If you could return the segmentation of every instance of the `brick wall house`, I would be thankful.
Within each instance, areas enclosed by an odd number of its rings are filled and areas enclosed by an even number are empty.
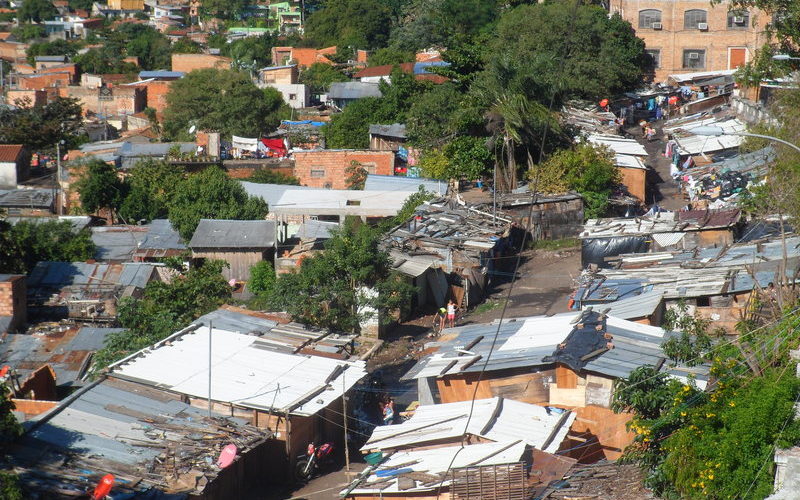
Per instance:
[[[359,162],[369,174],[384,175],[394,175],[395,155],[392,151],[340,150],[313,150],[294,153],[295,164],[294,171],[294,176],[300,180],[301,185],[321,188],[336,189],[348,189],[347,180],[348,175],[345,171],[353,161]]]
[[[78,98],[85,114],[90,113],[96,114],[101,113],[112,115],[127,114],[134,114],[143,110],[147,103],[147,89],[134,86],[114,86],[112,89],[112,96],[110,101],[100,101],[99,96],[99,89],[95,88],[87,88],[75,86],[65,87],[60,89],[60,96],[65,97]]]
[[[187,73],[199,69],[211,68],[220,69],[230,69],[232,61],[232,59],[227,57],[207,54],[172,54],[172,71],[177,71]]]
[[[734,69],[752,59],[755,50],[761,47],[768,39],[764,31],[771,19],[769,15],[756,9],[745,11],[729,11],[727,3],[720,3],[712,6],[707,0],[610,0],[610,12],[619,14],[633,26],[637,36],[645,41],[647,50],[656,62],[654,81],[664,81],[669,74]]]
[[[0,319],[5,318],[11,318],[10,323],[7,321],[0,321],[0,324],[4,323],[8,323],[7,331],[11,331],[21,327],[27,322],[26,305],[26,285],[25,276],[21,275],[16,275],[0,274]],[[0,334],[5,332],[0,331]]]
[[[159,117],[163,113],[167,106],[166,96],[169,91],[172,81],[160,81],[156,80],[136,85],[135,87],[143,89],[146,91],[146,107],[153,108],[157,113]]]

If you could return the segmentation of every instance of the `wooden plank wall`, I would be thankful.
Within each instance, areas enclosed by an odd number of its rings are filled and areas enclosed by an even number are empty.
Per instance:
[[[511,371],[488,373],[479,384],[476,399],[483,399],[498,396],[527,403],[540,404],[547,404],[549,400],[549,384],[555,381],[555,368],[535,373],[515,373]],[[471,400],[478,377],[478,373],[469,373],[437,379],[437,385],[442,403]],[[505,376],[496,376],[499,374],[505,374]]]
[[[266,252],[255,250],[250,250],[235,252],[230,252],[204,251],[193,251],[192,258],[197,259],[222,260],[228,263],[230,267],[223,268],[222,273],[226,280],[235,279],[238,281],[247,281],[250,277],[250,268],[255,264],[265,259]]]

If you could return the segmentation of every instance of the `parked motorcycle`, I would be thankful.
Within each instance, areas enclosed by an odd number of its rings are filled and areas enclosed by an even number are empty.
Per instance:
[[[330,443],[325,443],[317,447],[313,443],[309,443],[306,455],[302,455],[298,457],[295,467],[295,476],[298,481],[305,481],[309,480],[325,461],[329,460],[332,456],[333,445]]]

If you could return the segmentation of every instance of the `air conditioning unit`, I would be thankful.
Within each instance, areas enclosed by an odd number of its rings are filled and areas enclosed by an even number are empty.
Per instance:
[[[661,30],[662,28],[662,23],[660,22],[655,22],[651,24],[651,28],[655,30]]]
[[[745,20],[743,16],[735,16],[733,19],[733,23],[736,24],[744,24],[745,22]]]
[[[708,29],[708,23],[698,23],[697,28],[702,31],[707,31]]]
[[[699,59],[699,53],[695,52],[691,52],[688,54],[688,58],[691,59]]]

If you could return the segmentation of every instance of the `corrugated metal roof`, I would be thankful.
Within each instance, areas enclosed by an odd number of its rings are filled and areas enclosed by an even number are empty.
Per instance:
[[[590,359],[583,369],[612,377],[627,377],[637,366],[656,365],[660,358],[667,358],[659,346],[673,334],[660,328],[641,324],[610,316],[601,321],[597,312],[559,314],[550,317],[540,316],[505,321],[500,327],[496,346],[487,365],[486,361],[498,324],[473,325],[447,330],[442,334],[441,341],[425,346],[438,350],[419,361],[402,379],[416,379],[481,371],[485,365],[487,372],[516,368],[552,365],[558,358],[561,351],[556,348],[562,343],[569,342],[576,325],[571,322],[580,315],[585,315],[582,323],[594,322],[604,325],[599,334],[607,332],[613,335],[614,348]],[[706,366],[699,371],[705,374],[699,378],[701,382],[708,379]],[[676,373],[686,372],[683,368],[675,368]],[[462,352],[469,345],[469,355]],[[449,366],[455,359],[456,365]]]
[[[27,279],[27,285],[29,290],[40,287],[55,288],[61,288],[69,286],[134,286],[142,289],[153,275],[154,264],[141,263],[107,264],[76,262],[55,262],[43,261],[36,264]]]
[[[118,262],[131,261],[134,253],[139,247],[142,241],[146,238],[148,230],[148,226],[132,226],[103,226],[91,228],[91,238],[96,247],[95,259],[99,261],[113,261]]]
[[[648,156],[648,154],[643,146],[633,139],[626,139],[619,136],[599,135],[592,134],[587,137],[588,141],[594,144],[603,145],[611,149],[614,153],[623,155]]]
[[[167,249],[184,250],[188,248],[182,241],[178,232],[173,227],[171,223],[168,219],[155,219],[147,226],[148,230],[138,247],[140,250],[151,249]]]
[[[222,248],[263,249],[275,247],[275,231],[276,225],[275,221],[259,220],[233,220],[201,219],[188,246],[193,249],[210,248]]]
[[[327,95],[328,99],[357,99],[369,97],[381,97],[382,94],[377,83],[355,82],[335,82],[331,83]]]
[[[243,407],[309,416],[326,407],[367,374],[363,361],[344,361],[323,357],[276,352],[269,342],[256,337],[214,328],[212,342],[212,399]],[[208,368],[202,360],[207,359],[209,346],[209,328],[202,326],[196,330],[142,351],[136,357],[114,369],[112,375],[167,389],[177,393],[204,398],[208,397]]]
[[[741,211],[737,209],[725,209],[721,210],[700,210],[665,212],[659,212],[653,215],[647,215],[631,218],[614,218],[590,219],[586,222],[579,238],[598,238],[637,235],[650,235],[656,233],[674,233],[733,227],[741,218]]]
[[[184,72],[171,71],[159,70],[154,71],[143,71],[139,72],[138,77],[139,79],[158,78],[180,78],[184,76]]]
[[[54,194],[52,189],[12,189],[10,190],[0,190],[0,207],[11,208],[48,209],[53,208]]]
[[[411,191],[418,190],[421,185],[427,191],[442,196],[446,194],[448,189],[448,182],[434,179],[405,177],[401,176],[380,175],[368,174],[364,188],[365,191]]]
[[[390,257],[392,261],[392,267],[400,273],[416,278],[424,273],[433,266],[443,261],[442,257],[437,255],[407,255],[395,250],[390,250]]]
[[[405,124],[396,123],[389,125],[371,124],[369,127],[369,135],[379,135],[389,137],[404,139],[406,138],[406,128]]]
[[[513,463],[521,460],[525,451],[525,442],[511,442],[476,444],[463,447],[455,446],[416,451],[414,450],[395,453],[387,460],[381,464],[378,470],[403,469],[408,469],[429,474],[442,474],[447,471],[450,466],[456,467]],[[421,481],[415,480],[415,488],[399,490],[396,479],[392,480],[388,487],[372,488],[369,483],[383,483],[385,477],[378,477],[374,471],[353,490],[351,494],[375,494],[410,493],[435,490],[440,486],[438,481],[425,487]],[[442,484],[447,487],[451,481],[446,479]]]
[[[270,211],[277,215],[346,215],[384,217],[396,215],[402,208],[408,196],[412,195],[414,191],[368,191],[346,190],[330,190],[323,189],[314,191],[311,197],[308,192],[292,190],[286,190],[277,203],[270,207]]]
[[[365,445],[360,449],[365,452],[376,450],[380,451],[404,449],[421,446],[436,441],[459,438],[465,433],[498,442],[512,441],[520,439],[529,445],[541,450],[553,453],[557,451],[575,418],[575,413],[562,419],[562,412],[537,405],[497,397],[495,398],[476,400],[468,427],[467,422],[470,411],[471,401],[419,406],[410,419],[400,424],[376,427]]]
[[[316,220],[305,220],[300,226],[294,236],[303,240],[312,240],[327,239],[331,238],[331,231],[339,227],[339,224],[335,222],[328,222]]]
[[[5,221],[13,225],[21,222],[25,222],[33,224],[39,224],[53,221],[62,222],[70,222],[75,232],[79,231],[92,223],[92,217],[88,216],[57,216],[49,217],[27,216],[13,216],[11,217],[6,217]]]
[[[276,184],[271,184],[257,183],[245,181],[239,181],[249,196],[264,198],[271,210],[285,192],[299,190],[304,191],[315,190],[315,188],[304,186],[300,186]]]
[[[604,305],[602,309],[609,308],[608,314],[611,316],[629,320],[648,317],[655,313],[663,300],[663,291],[652,290],[654,291],[649,291]]]

